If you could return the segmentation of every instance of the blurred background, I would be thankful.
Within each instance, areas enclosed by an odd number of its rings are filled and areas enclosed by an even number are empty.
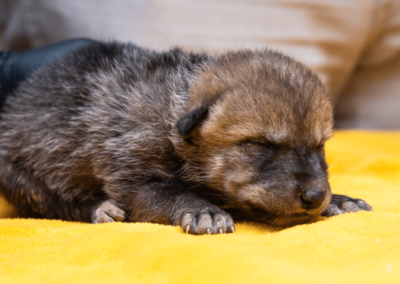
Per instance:
[[[218,52],[228,48],[262,48],[266,47],[280,51],[301,61],[318,74],[330,93],[335,107],[336,128],[388,129],[400,129],[400,1],[386,0],[213,0],[56,0],[0,0],[0,36],[1,50],[20,51],[37,48],[63,40],[79,37],[87,37],[99,40],[114,40],[133,43],[153,49],[163,50],[176,46],[189,50],[206,50],[210,52]]]

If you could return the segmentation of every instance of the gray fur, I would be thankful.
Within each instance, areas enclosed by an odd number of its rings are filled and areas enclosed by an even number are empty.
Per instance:
[[[234,224],[230,215],[220,208],[225,208],[240,216],[279,225],[291,225],[303,222],[322,213],[328,207],[331,196],[322,144],[332,135],[332,108],[324,88],[317,77],[301,64],[274,51],[233,51],[214,57],[203,54],[190,54],[179,49],[158,53],[134,46],[115,43],[97,43],[76,51],[65,58],[39,70],[20,86],[8,100],[0,119],[0,190],[19,210],[23,216],[94,222],[118,221],[122,219],[133,222],[140,221],[179,225],[187,232],[195,234],[234,232]],[[311,189],[323,196],[314,207],[304,200]],[[355,212],[354,206],[346,206]],[[360,207],[362,211],[371,207]]]

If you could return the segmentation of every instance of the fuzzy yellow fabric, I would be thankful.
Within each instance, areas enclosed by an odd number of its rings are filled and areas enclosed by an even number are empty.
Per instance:
[[[400,283],[400,132],[346,132],[336,132],[326,148],[328,162],[330,166],[330,181],[333,192],[364,199],[373,207],[374,212],[353,213],[325,219],[318,222],[284,229],[273,228],[262,224],[252,223],[237,224],[235,234],[208,236],[185,235],[180,228],[153,224],[135,223],[115,223],[95,225],[71,222],[25,219],[0,219],[0,283],[203,283]],[[0,217],[12,216],[14,210],[1,199],[0,204]]]

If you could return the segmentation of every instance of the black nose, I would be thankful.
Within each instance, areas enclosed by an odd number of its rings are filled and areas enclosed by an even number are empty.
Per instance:
[[[305,209],[314,209],[320,207],[320,206],[323,202],[325,198],[325,192],[321,190],[305,190],[302,194],[301,196],[302,206]]]

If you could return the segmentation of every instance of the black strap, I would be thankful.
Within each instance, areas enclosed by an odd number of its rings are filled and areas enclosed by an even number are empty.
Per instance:
[[[19,83],[23,81],[39,68],[56,60],[65,57],[70,52],[84,46],[94,43],[95,41],[89,39],[82,38],[78,39],[75,39],[64,41],[37,49],[21,52],[0,52],[0,111],[4,105],[7,96],[17,87]]]

